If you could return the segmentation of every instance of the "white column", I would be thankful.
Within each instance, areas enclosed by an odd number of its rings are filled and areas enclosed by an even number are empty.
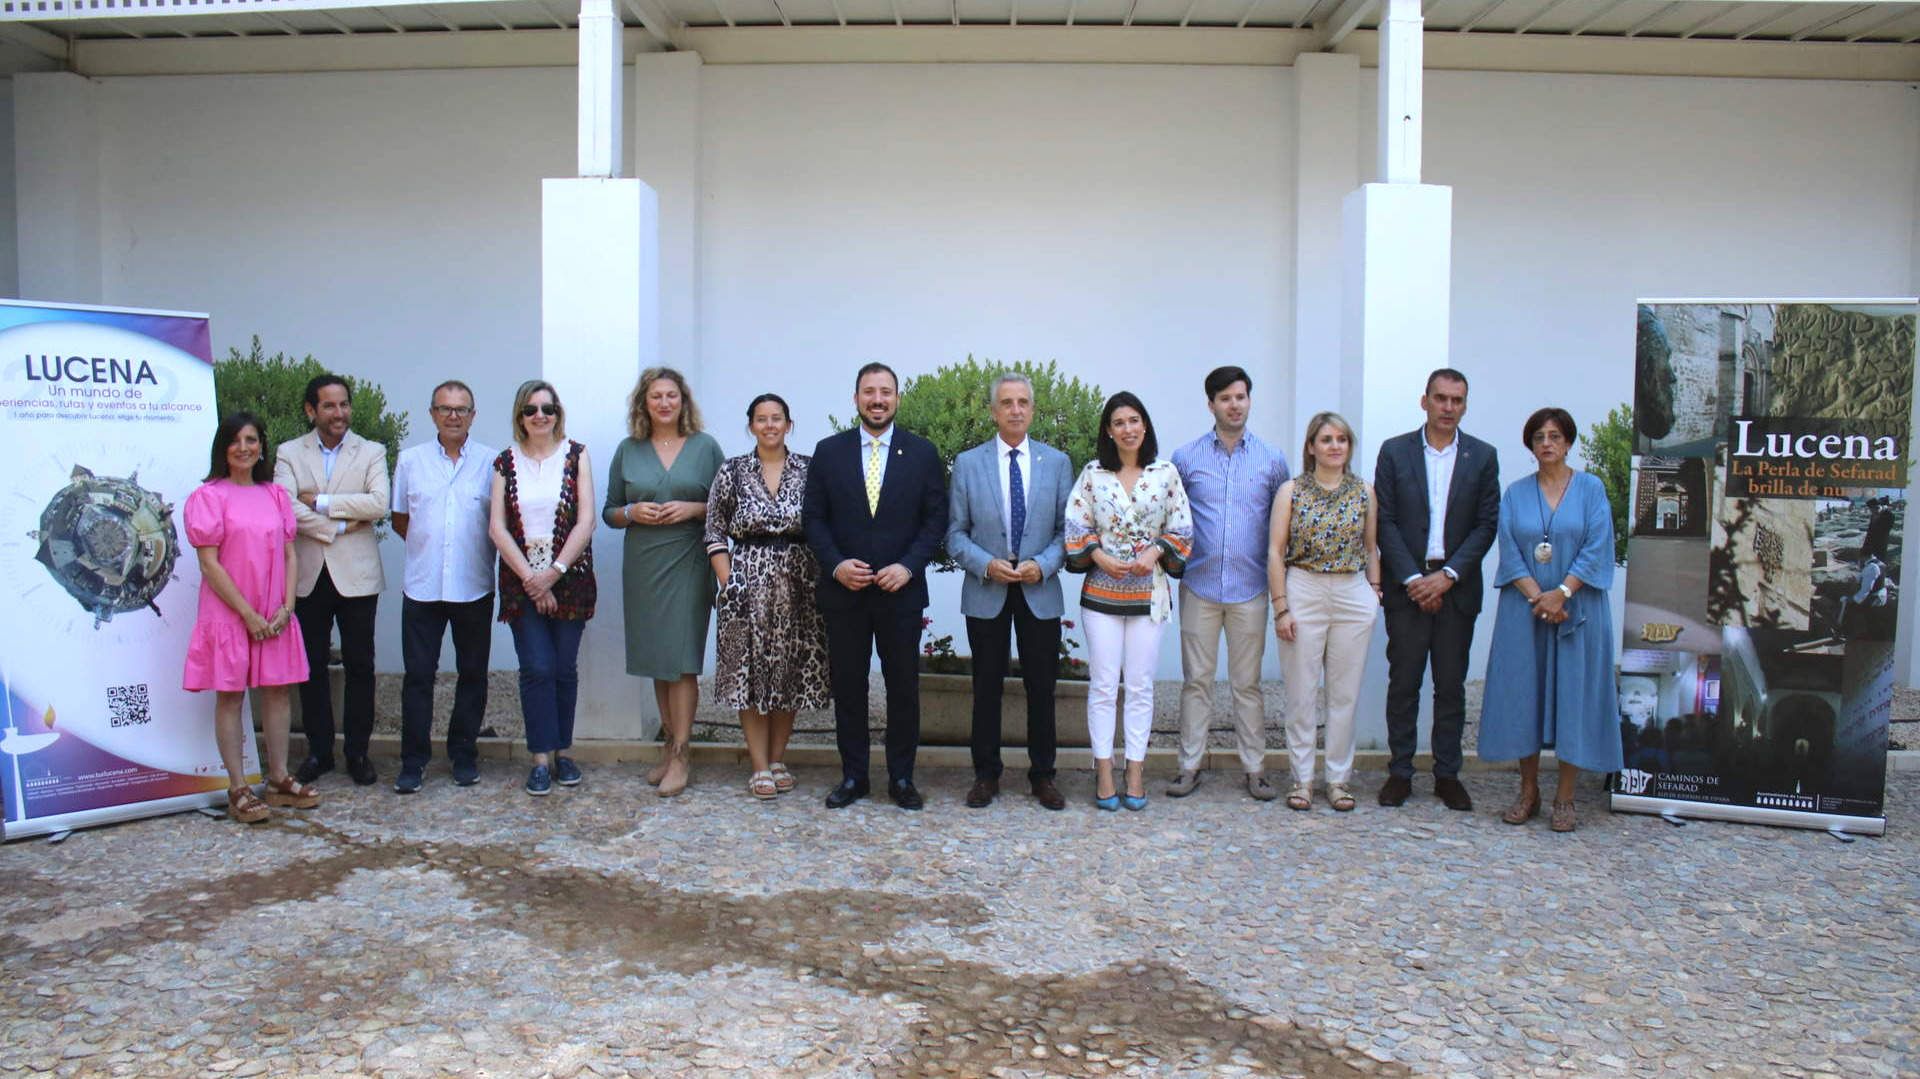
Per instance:
[[[1294,67],[1295,182],[1293,284],[1294,339],[1290,419],[1281,443],[1295,467],[1306,421],[1324,408],[1346,411],[1356,407],[1359,379],[1343,388],[1342,350],[1341,207],[1343,198],[1360,183],[1360,75],[1358,58],[1348,54],[1308,53],[1297,56]]]
[[[1420,183],[1421,174],[1423,87],[1423,20],[1420,0],[1386,0],[1379,30],[1379,165],[1382,180],[1389,183]]]
[[[654,192],[640,180],[580,178],[543,180],[542,376],[553,383],[568,407],[568,435],[587,444],[594,458],[596,503],[586,509],[598,520],[607,466],[626,429],[626,400],[642,366],[657,362],[659,337],[658,204]],[[585,632],[581,654],[577,731],[581,738],[647,739],[658,727],[652,711],[649,683],[626,675],[622,603],[622,535],[601,525],[594,544],[600,598],[596,617]]]
[[[622,160],[623,101],[622,24],[614,9],[614,0],[582,0],[579,24],[579,63],[578,172],[581,177],[619,177]]]
[[[642,53],[634,61],[633,174],[654,189],[659,199],[660,359],[684,372],[693,383],[697,399],[706,388],[698,377],[700,351],[698,331],[700,156],[700,88],[702,61],[698,52]]]
[[[13,76],[14,153],[10,166],[16,170],[16,208],[19,297],[55,302],[98,303],[105,301],[101,241],[101,129],[99,119],[100,83],[70,73],[24,73]]]
[[[1451,188],[1419,183],[1421,152],[1421,22],[1418,0],[1387,0],[1381,35],[1379,125],[1381,182],[1367,184],[1347,195],[1343,207],[1343,370],[1359,406],[1347,414],[1358,430],[1361,465],[1370,472],[1382,440],[1415,427],[1424,419],[1417,405],[1428,372],[1450,363]],[[1359,745],[1385,746],[1385,633],[1376,632],[1357,717]],[[1431,698],[1423,694],[1421,731],[1429,730]]]

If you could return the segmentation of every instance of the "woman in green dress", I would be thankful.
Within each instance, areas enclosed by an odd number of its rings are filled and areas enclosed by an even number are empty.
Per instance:
[[[702,432],[699,413],[683,375],[669,367],[654,367],[643,371],[629,399],[629,432],[612,457],[603,518],[610,527],[625,530],[623,600],[628,674],[652,679],[665,739],[661,759],[646,777],[662,797],[678,796],[689,780],[688,749],[715,590],[713,574],[705,550],[703,531],[709,488],[725,457],[716,440]]]

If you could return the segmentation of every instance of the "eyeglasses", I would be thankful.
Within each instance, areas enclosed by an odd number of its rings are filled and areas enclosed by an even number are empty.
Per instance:
[[[474,412],[473,408],[465,406],[432,406],[431,411],[438,414],[453,418],[461,418],[469,416]]]
[[[557,405],[551,404],[528,404],[521,407],[521,416],[530,418],[537,414],[541,414],[550,417],[558,415],[559,409]]]

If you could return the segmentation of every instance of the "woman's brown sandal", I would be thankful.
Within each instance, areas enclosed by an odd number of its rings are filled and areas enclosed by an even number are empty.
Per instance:
[[[1518,797],[1503,813],[1501,819],[1506,823],[1512,825],[1522,825],[1539,814],[1541,806],[1541,800],[1537,789],[1529,799]]]
[[[266,804],[284,808],[309,809],[317,807],[320,801],[317,788],[299,783],[295,777],[289,774],[277,780],[268,780],[264,785]]]
[[[1343,784],[1337,784],[1328,785],[1327,793],[1329,805],[1338,812],[1350,812],[1355,808],[1356,802],[1348,788]]]
[[[1553,803],[1550,819],[1550,829],[1555,832],[1573,832],[1577,826],[1577,815],[1575,803],[1571,801],[1562,802],[1555,799]]]
[[[271,817],[271,812],[269,808],[250,787],[229,788],[228,797],[228,815],[232,820],[245,824],[261,823]]]
[[[797,779],[789,769],[781,762],[772,762],[769,767],[778,793],[786,793],[792,791],[797,786]]]

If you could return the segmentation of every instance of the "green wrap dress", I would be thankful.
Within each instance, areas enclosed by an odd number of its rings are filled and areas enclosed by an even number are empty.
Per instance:
[[[621,442],[610,463],[603,518],[610,526],[623,529],[623,605],[628,674],[669,681],[702,671],[716,584],[703,541],[704,522],[698,517],[669,525],[627,525],[622,511],[627,504],[638,502],[690,501],[704,504],[724,456],[719,444],[706,433],[694,433],[688,437],[669,467],[664,468],[650,442],[629,437]]]

